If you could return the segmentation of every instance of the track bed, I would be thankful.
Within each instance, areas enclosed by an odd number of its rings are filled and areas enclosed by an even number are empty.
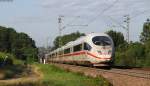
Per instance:
[[[139,70],[131,69],[117,69],[113,68],[109,70],[107,69],[94,68],[88,67],[79,66],[64,64],[53,64],[56,66],[64,69],[68,71],[69,69],[69,71],[82,73],[87,76],[93,77],[97,77],[101,76],[105,78],[111,83],[115,86],[150,86],[150,71]]]

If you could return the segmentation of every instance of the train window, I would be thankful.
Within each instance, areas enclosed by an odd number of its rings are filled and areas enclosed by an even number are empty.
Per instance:
[[[59,55],[62,55],[63,53],[63,51],[59,51]]]
[[[64,50],[64,54],[66,54],[70,53],[70,48]]]
[[[47,57],[51,57],[50,58],[52,57],[51,54]]]
[[[59,50],[58,55],[61,55],[61,51],[60,52]]]
[[[73,47],[73,52],[81,51],[82,49],[82,44],[80,44]]]
[[[88,43],[84,43],[84,50],[86,50],[90,51],[92,48]]]
[[[50,56],[52,56],[53,59],[55,55],[54,53]]]
[[[54,53],[54,57],[58,56],[57,55],[57,53]]]
[[[108,37],[104,36],[97,36],[92,39],[92,40],[95,45],[104,46],[111,45],[111,41]]]

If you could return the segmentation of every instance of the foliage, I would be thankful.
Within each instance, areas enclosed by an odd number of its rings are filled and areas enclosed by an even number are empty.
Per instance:
[[[8,28],[0,26],[0,52],[12,53],[13,54],[18,58],[16,59],[20,59],[25,61],[28,58],[33,59],[37,59],[37,48],[36,48],[34,40],[31,39],[33,38],[30,38],[27,34],[23,33],[19,33],[17,32],[12,28]],[[33,55],[34,57],[34,58],[32,57]]]
[[[77,32],[66,35],[59,37],[61,36],[56,37],[56,39],[54,41],[54,49],[58,48],[60,43],[61,47],[62,46],[66,44],[71,41],[73,41],[80,37],[80,36],[84,36],[86,34],[81,33],[77,31]]]
[[[133,53],[129,55],[134,55],[132,56],[139,58],[140,59],[145,56],[142,55],[145,55],[145,49],[144,45],[138,42],[137,42],[130,44],[128,50],[128,51],[132,51],[129,53]]]
[[[12,65],[13,63],[14,56],[10,54],[6,53],[4,53],[0,52],[0,66],[8,65]]]
[[[113,86],[107,81],[106,80],[106,79],[100,77],[96,78],[87,77],[81,74],[76,73],[72,73],[58,68],[54,66],[50,65],[38,64],[33,65],[37,68],[38,68],[37,74],[40,74],[37,76],[30,75],[32,76],[30,76],[17,79],[14,80],[10,82],[11,81],[7,80],[4,82],[0,82],[0,86]],[[8,77],[12,77],[13,76],[9,76],[9,75],[14,72],[7,71]]]
[[[146,42],[145,43],[145,58],[144,62],[145,62],[144,66],[150,66],[150,40]]]
[[[125,54],[124,53],[116,52],[115,55],[115,65],[118,66],[124,65],[123,60],[123,59],[125,56]]]
[[[118,47],[122,44],[125,44],[126,42],[124,39],[124,37],[122,33],[121,32],[117,32],[112,30],[105,32],[112,38],[114,42],[114,46],[117,48]]]
[[[116,62],[114,62],[118,65],[129,66],[141,66],[144,64],[140,62],[143,62],[143,59],[145,59],[145,55],[144,57],[145,53],[145,46],[142,44],[138,42],[136,42],[134,43],[129,44],[126,50],[124,51],[119,50],[121,51],[115,51],[117,52],[116,55]]]
[[[23,65],[17,64],[18,65],[14,64],[16,65],[8,65],[4,67],[1,67],[0,72],[1,70],[1,74],[3,74],[3,77],[0,77],[0,80],[3,80],[15,78],[25,77],[28,76],[29,73],[27,67]],[[25,74],[26,74],[26,75],[25,76]]]
[[[123,42],[125,43],[119,45],[119,46],[114,49],[118,52],[126,51],[128,49],[129,45],[127,42]]]
[[[0,52],[0,67],[12,65],[23,65],[23,61],[21,60],[16,59],[16,58],[13,54],[5,53]]]
[[[146,42],[145,43],[145,53],[148,53],[146,54],[150,53],[150,40]]]
[[[150,20],[148,18],[147,21],[144,23],[143,28],[143,32],[141,33],[140,40],[141,42],[145,42],[149,40],[150,40]]]
[[[14,78],[15,76],[15,78],[19,77],[22,72],[24,72],[25,68],[26,69],[22,61],[17,59],[16,59],[14,55],[8,53],[4,53],[0,52],[0,67],[1,75],[2,75],[4,76],[0,77],[0,79],[7,79]]]

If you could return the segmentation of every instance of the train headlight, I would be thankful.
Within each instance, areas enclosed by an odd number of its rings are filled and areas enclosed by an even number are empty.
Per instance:
[[[102,55],[102,52],[100,51],[97,52],[101,55]]]
[[[110,50],[109,49],[108,54],[112,54],[112,50]]]

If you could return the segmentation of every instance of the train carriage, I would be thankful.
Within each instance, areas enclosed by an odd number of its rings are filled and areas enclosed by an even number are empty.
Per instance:
[[[48,60],[48,61],[55,62],[66,63],[75,64],[86,65],[101,66],[108,65],[112,63],[114,59],[113,57],[114,53],[114,44],[112,40],[107,34],[101,33],[91,33],[76,40],[68,43],[60,48],[57,49],[53,51],[46,55]]]

